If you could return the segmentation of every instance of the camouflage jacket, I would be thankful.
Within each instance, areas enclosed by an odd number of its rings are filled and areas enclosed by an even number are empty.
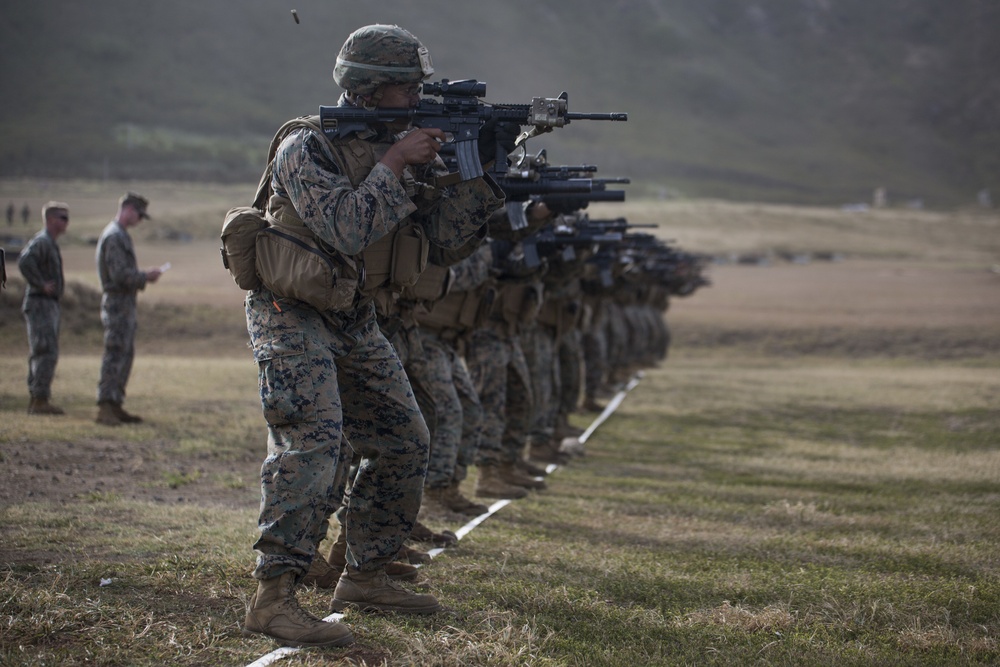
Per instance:
[[[42,230],[31,239],[21,252],[18,258],[18,266],[27,283],[25,299],[32,297],[53,298],[58,299],[62,296],[64,289],[64,280],[61,255],[57,243],[46,230]],[[47,294],[44,289],[44,284],[50,281],[55,282],[56,288],[54,294]]]
[[[145,288],[147,281],[146,273],[139,270],[132,240],[126,229],[113,220],[104,229],[98,242],[96,253],[97,267],[103,291],[108,293],[125,294],[133,294]]]
[[[390,232],[409,216],[422,226],[432,245],[443,251],[456,251],[484,234],[481,229],[492,212],[503,205],[502,191],[487,177],[462,182],[415,201],[404,184],[389,168],[379,162],[374,164],[362,182],[355,187],[351,182],[349,165],[341,164],[325,139],[312,130],[302,129],[291,133],[283,140],[275,155],[271,185],[275,194],[290,200],[299,217],[327,247],[348,256],[354,256]],[[359,140],[391,145],[393,138],[370,131],[337,141]],[[439,257],[443,263],[454,258]],[[348,104],[342,96],[340,105]]]

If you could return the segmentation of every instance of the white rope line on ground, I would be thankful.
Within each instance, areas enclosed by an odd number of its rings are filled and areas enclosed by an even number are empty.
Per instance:
[[[622,387],[599,415],[578,439],[582,445],[593,433],[622,403],[627,393],[637,386],[644,374],[640,371]],[[459,541],[475,528],[498,511],[512,502],[512,499],[501,499],[492,504],[486,512],[474,518],[454,532]],[[266,667],[287,656],[300,652],[303,648],[293,647],[283,647],[276,649],[247,665],[247,667]],[[321,620],[328,622],[341,621],[344,615],[340,613],[333,613]],[[436,547],[427,552],[432,559],[444,552],[447,547]],[[547,464],[546,470],[549,475],[559,467],[555,464]]]
[[[637,386],[644,374],[639,370],[624,386],[613,398],[608,404],[602,412],[583,433],[577,438],[582,445],[592,434],[620,405],[623,401],[627,393]]]

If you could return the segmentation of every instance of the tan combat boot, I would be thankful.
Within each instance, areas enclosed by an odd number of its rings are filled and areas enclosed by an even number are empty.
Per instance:
[[[458,538],[453,532],[446,530],[440,533],[434,531],[418,520],[414,522],[414,526],[410,534],[410,539],[419,542],[435,544],[435,546],[444,547],[454,546],[458,542]]]
[[[38,398],[32,397],[27,410],[28,414],[62,415],[66,412],[61,408],[50,403],[48,398]]]
[[[584,433],[584,429],[579,428],[574,426],[569,423],[567,415],[561,413],[557,415],[555,429],[554,427],[553,438],[560,440],[570,437],[578,437]]]
[[[112,403],[113,409],[119,420],[123,423],[140,423],[143,421],[141,417],[126,412],[120,404]]]
[[[318,556],[313,558],[308,571],[299,582],[301,586],[313,586],[324,589],[331,589],[335,587],[339,579],[342,569],[336,569],[323,557]]]
[[[514,465],[527,474],[532,477],[545,477],[548,473],[548,469],[536,465],[522,457],[520,457],[514,461]]]
[[[422,508],[427,511],[433,514],[437,514],[450,513],[454,511],[451,507],[447,497],[447,488],[435,487],[425,487],[423,492],[422,501]]]
[[[559,451],[560,442],[549,439],[542,440],[532,438],[529,450],[529,458],[542,463],[566,464],[569,460],[569,455]]]
[[[535,490],[542,490],[547,488],[546,482],[530,476],[519,468],[514,462],[501,464],[499,467],[501,480],[509,484]]]
[[[99,424],[110,426],[119,426],[122,422],[114,409],[114,404],[107,401],[103,401],[98,404],[99,410],[97,417],[95,421]]]
[[[343,646],[353,643],[354,638],[350,630],[342,623],[322,621],[300,607],[294,593],[294,573],[288,572],[276,578],[259,581],[257,591],[252,598],[245,619],[244,634],[258,633],[268,636],[287,646],[300,647]]]
[[[477,503],[464,496],[460,490],[459,482],[453,482],[447,489],[447,495],[453,511],[469,516],[478,516],[487,513],[490,508],[486,505],[481,503]]]
[[[475,493],[476,497],[484,497],[518,499],[526,497],[528,493],[524,487],[511,485],[504,481],[501,475],[499,466],[495,464],[483,464],[478,466],[479,472]]]
[[[441,609],[439,602],[433,595],[412,593],[388,577],[385,571],[381,569],[371,572],[361,572],[348,567],[344,571],[335,590],[331,607],[332,611],[341,612],[349,608],[357,609],[361,611],[375,611],[420,614],[433,614]]]
[[[314,559],[309,572],[303,580],[303,583],[309,583],[321,588],[335,588],[341,576],[347,565],[346,556],[347,543],[344,532],[342,529],[332,546],[325,560],[328,570],[321,565],[316,565],[316,561],[321,559]],[[396,560],[386,565],[386,574],[393,579],[411,581],[416,579],[418,575],[418,568],[407,562]],[[401,551],[397,558],[405,558],[409,555]],[[309,576],[313,573],[314,566],[318,577],[314,579]],[[429,563],[430,559],[428,554],[423,554]]]
[[[397,561],[414,565],[420,565],[429,563],[432,559],[429,553],[410,547],[404,544],[401,548],[397,555]],[[387,573],[393,579],[393,572],[387,568]]]

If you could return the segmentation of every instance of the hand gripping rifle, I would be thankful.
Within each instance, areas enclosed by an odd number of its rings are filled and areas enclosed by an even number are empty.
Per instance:
[[[342,137],[376,123],[383,123],[408,119],[414,127],[439,129],[454,136],[459,173],[462,181],[483,176],[479,147],[480,130],[487,121],[514,123],[522,127],[533,126],[518,138],[518,144],[531,136],[568,124],[574,120],[594,120],[627,121],[627,113],[574,113],[568,111],[568,95],[564,92],[557,98],[534,98],[530,104],[487,104],[478,99],[485,96],[486,84],[473,79],[454,81],[443,79],[439,82],[423,83],[423,94],[441,97],[441,101],[424,97],[415,107],[402,109],[378,108],[371,110],[350,107],[320,106],[320,123],[325,133],[332,137]],[[502,173],[506,171],[506,152],[498,143],[492,152],[496,164],[495,171]]]

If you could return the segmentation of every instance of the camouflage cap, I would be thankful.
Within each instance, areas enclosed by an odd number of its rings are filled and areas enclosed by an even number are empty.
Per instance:
[[[129,205],[133,207],[140,215],[140,219],[144,218],[149,220],[150,216],[146,212],[149,203],[147,199],[133,192],[128,192],[120,198],[120,206]]]
[[[397,26],[377,24],[360,28],[352,33],[345,42],[338,55],[332,77],[338,85],[352,93],[360,95],[370,95],[382,84],[415,83],[422,81],[434,73],[429,52],[413,34]]]
[[[49,201],[42,206],[42,216],[43,220],[47,219],[50,212],[56,213],[61,211],[68,214],[69,210],[68,204],[57,201]]]

